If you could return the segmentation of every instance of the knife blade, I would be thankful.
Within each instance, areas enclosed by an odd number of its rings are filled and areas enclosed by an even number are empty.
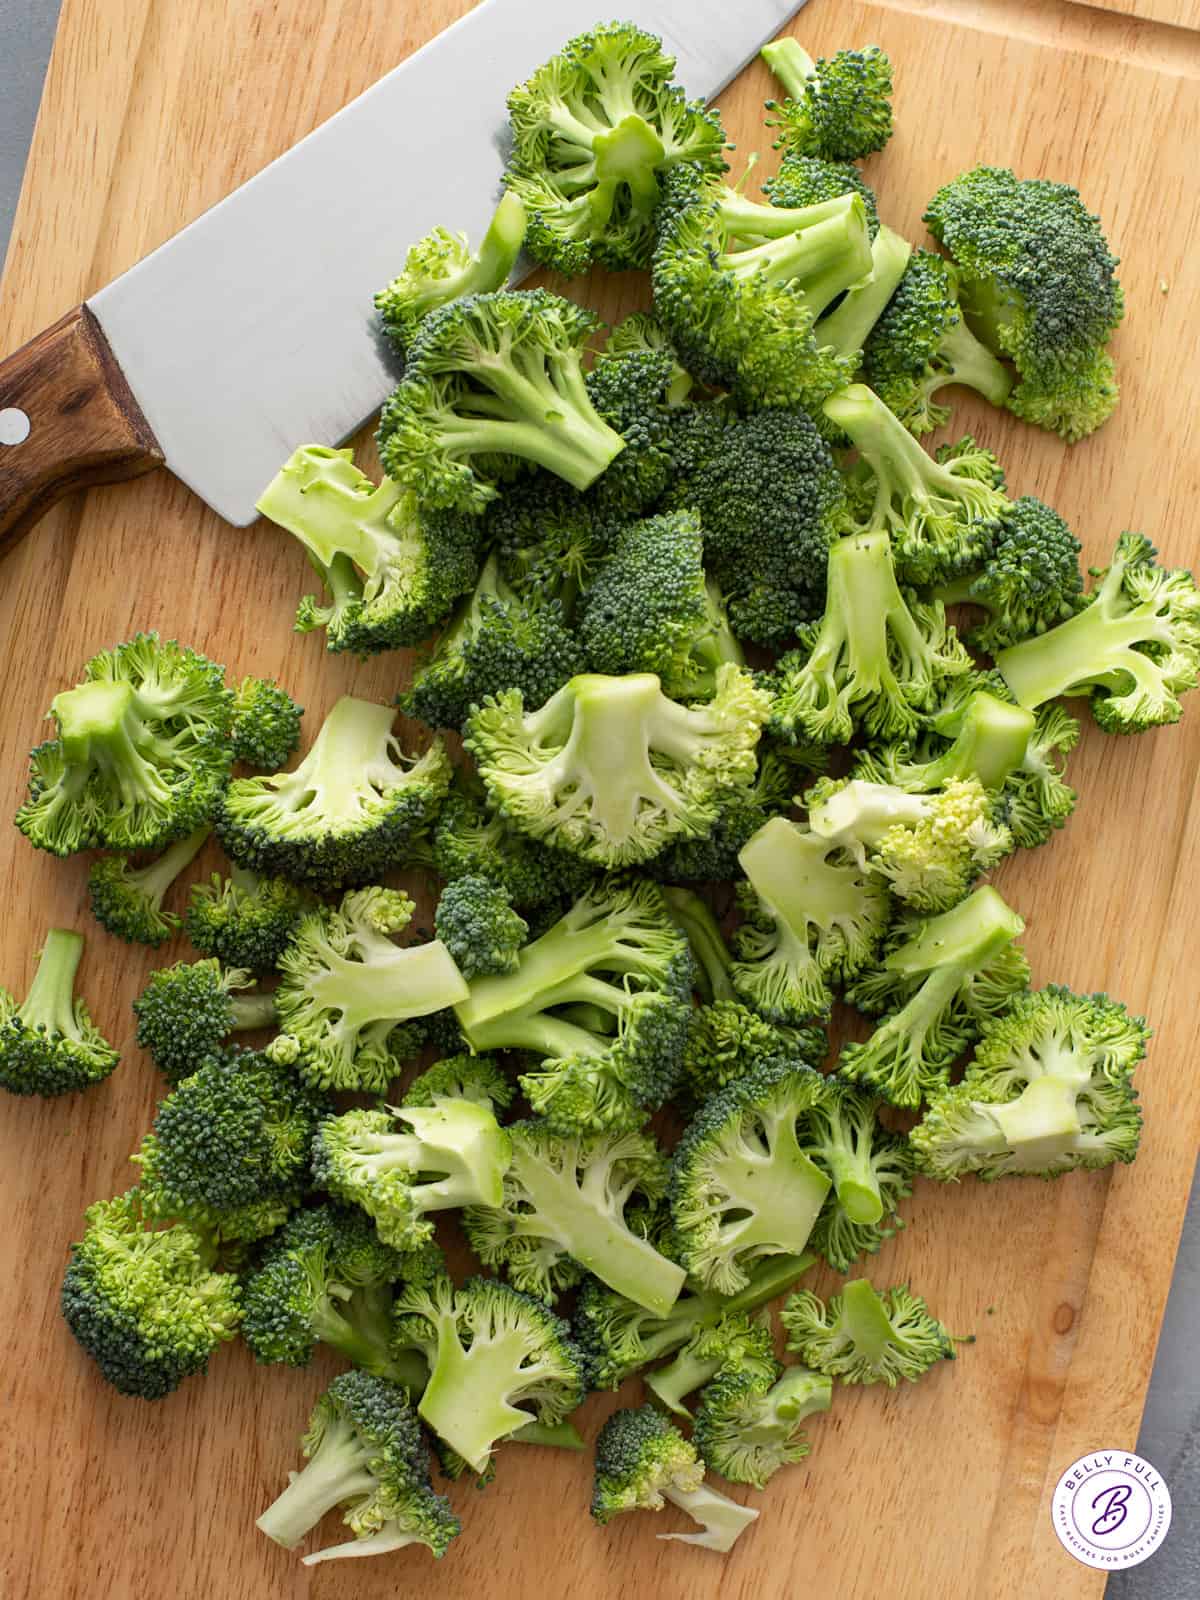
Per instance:
[[[284,458],[301,442],[341,442],[370,419],[397,380],[397,368],[377,329],[371,297],[398,271],[409,245],[440,223],[478,240],[496,204],[505,162],[506,95],[570,37],[599,21],[595,0],[485,0],[233,193],[0,366],[0,546],[12,543],[68,488],[135,475],[163,463],[231,525],[255,521],[255,501]],[[691,97],[710,101],[805,2],[793,0],[622,0],[620,15],[658,34],[677,61],[676,77]],[[407,174],[403,203],[392,225],[371,174],[390,166]]]

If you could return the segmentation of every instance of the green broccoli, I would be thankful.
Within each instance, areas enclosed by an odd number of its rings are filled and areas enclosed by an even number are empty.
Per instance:
[[[126,854],[101,857],[90,868],[87,883],[90,907],[98,922],[111,933],[125,940],[157,947],[177,933],[182,919],[177,914],[163,910],[163,901],[170,887],[205,845],[211,831],[207,824],[170,846],[158,859],[136,868]]]
[[[816,327],[815,335],[819,344],[834,351],[856,369],[861,365],[863,348],[874,328],[891,304],[895,293],[903,280],[912,252],[912,245],[886,226],[879,225],[872,242],[872,268],[867,276],[849,288],[834,308],[821,318]]]
[[[195,831],[209,816],[229,776],[234,753],[230,741],[234,697],[225,684],[224,669],[188,648],[148,632],[96,655],[85,665],[83,683],[54,697],[49,715],[56,723],[57,737],[36,747],[30,755],[29,796],[16,813],[16,824],[33,845],[62,857],[94,846],[122,850],[154,850]]]
[[[1079,741],[1080,725],[1060,704],[1050,703],[1036,712],[1035,730],[1020,768],[1009,780],[1005,791],[1006,821],[1018,845],[1028,848],[1046,842],[1054,830],[1062,827],[1075,808],[1077,793],[1065,780],[1065,759]]]
[[[223,969],[220,962],[211,958],[191,963],[180,962],[152,973],[141,995],[132,1003],[137,1020],[136,1043],[148,1050],[158,1068],[173,1086],[185,1079],[232,1034],[268,1028],[276,1022],[276,995],[267,993],[242,994],[254,984],[252,975],[239,969]]]
[[[405,1389],[371,1373],[351,1371],[335,1377],[314,1408],[301,1444],[308,1463],[256,1522],[258,1529],[285,1549],[292,1549],[336,1506],[344,1509],[344,1521],[355,1537],[349,1542],[316,1551],[303,1559],[306,1566],[330,1559],[373,1556],[411,1545],[423,1545],[440,1558],[462,1526],[446,1500],[432,1489],[425,1443]]]
[[[323,889],[370,880],[401,861],[411,841],[429,827],[450,784],[452,769],[442,742],[436,738],[420,757],[406,756],[393,730],[394,711],[389,707],[345,696],[332,707],[307,755],[293,771],[233,780],[219,802],[215,830],[233,861],[264,876],[278,876]]]
[[[988,616],[966,636],[972,648],[992,655],[1075,615],[1085,603],[1079,562],[1080,542],[1057,512],[1033,496],[1024,496],[1014,501],[1000,523],[994,543],[973,568],[939,587],[937,596],[947,605],[966,604],[982,608]]]
[[[585,378],[587,393],[600,418],[623,437],[624,449],[587,491],[579,497],[596,519],[603,534],[604,522],[642,516],[654,509],[670,483],[674,472],[673,441],[673,410],[669,398],[670,386],[677,376],[678,360],[669,349],[633,349],[601,355]]]
[[[236,760],[261,770],[274,771],[283,766],[299,745],[303,709],[277,684],[270,680],[249,676],[243,679],[236,693],[231,737]]]
[[[213,1270],[217,1251],[208,1237],[181,1222],[160,1228],[144,1211],[137,1188],[93,1205],[86,1210],[84,1237],[73,1244],[61,1291],[61,1311],[74,1337],[117,1391],[151,1401],[166,1396],[191,1374],[203,1372],[218,1345],[235,1337],[241,1312],[237,1277]]]
[[[829,161],[813,156],[785,152],[775,175],[764,183],[763,191],[772,203],[784,208],[798,208],[819,204],[846,194],[857,193],[863,200],[871,241],[875,239],[879,225],[876,195],[863,177],[860,169],[851,162]]]
[[[543,910],[580,895],[594,875],[591,865],[568,853],[532,839],[512,828],[501,816],[488,810],[483,786],[460,771],[440,813],[433,835],[433,867],[449,883],[465,876],[486,876],[503,887],[514,907],[527,911]]]
[[[25,1000],[19,1006],[13,994],[0,987],[0,1086],[12,1093],[47,1097],[79,1091],[108,1077],[116,1067],[120,1055],[93,1023],[85,1000],[74,993],[75,978],[84,948],[83,936],[70,930],[52,929],[47,933],[36,973]]]
[[[1125,310],[1123,294],[1115,275],[1117,260],[1110,252],[1097,216],[1087,210],[1076,188],[1042,179],[1018,180],[1010,169],[980,166],[957,177],[933,195],[924,218],[935,238],[951,255],[959,272],[963,308],[974,332],[993,353],[1013,363],[1018,380],[1007,402],[1014,414],[1073,443],[1097,429],[1116,408],[1118,389],[1113,361],[1106,347]]]
[[[749,1484],[761,1490],[779,1468],[806,1459],[811,1447],[801,1425],[809,1416],[829,1410],[832,1397],[832,1379],[792,1365],[773,1379],[763,1380],[748,1372],[722,1373],[707,1384],[701,1394],[695,1417],[693,1440],[707,1467],[731,1482]]]
[[[651,351],[666,354],[672,359],[664,396],[667,406],[682,406],[691,396],[696,386],[695,381],[683,366],[659,321],[649,312],[631,312],[611,328],[604,346],[597,354],[596,364],[602,368],[605,361],[635,352]]]
[[[482,873],[456,878],[442,890],[435,912],[435,931],[465,979],[516,971],[519,951],[529,935],[529,925],[514,910],[505,888]]]
[[[1035,1175],[1049,1179],[1076,1168],[1100,1168],[1117,1161],[1130,1163],[1137,1153],[1141,1124],[1132,1072],[1144,1056],[1149,1033],[1145,1021],[1105,995],[1080,995],[1057,985],[1016,997],[1008,1010],[986,1023],[962,1082],[935,1094],[911,1137],[921,1171],[945,1182],[971,1172],[988,1181],[1007,1176]]]
[[[744,1312],[724,1314],[715,1324],[699,1326],[669,1363],[650,1372],[645,1379],[647,1388],[663,1407],[688,1420],[692,1416],[683,1402],[686,1397],[718,1376],[727,1374],[748,1375],[770,1383],[778,1372],[769,1311],[753,1317]]]
[[[787,97],[783,102],[767,100],[767,125],[778,130],[775,148],[828,161],[856,161],[883,149],[893,132],[891,99],[893,86],[890,58],[877,46],[838,51],[829,59],[812,60],[793,36],[784,36],[762,47],[759,55],[779,81]]]
[[[889,951],[878,971],[861,976],[846,994],[850,1002],[871,1014],[888,1013],[866,1042],[845,1045],[836,1069],[844,1077],[873,1086],[892,1105],[913,1107],[948,1083],[950,1068],[989,1017],[998,1014],[1029,981],[1029,966],[1024,954],[1013,942],[1024,931],[1024,923],[991,886],[983,886],[948,911],[932,918],[901,921],[888,940]]]
[[[929,1312],[924,1301],[902,1285],[878,1294],[867,1279],[858,1279],[846,1284],[842,1293],[824,1304],[809,1290],[790,1296],[780,1316],[789,1335],[788,1350],[799,1352],[811,1368],[845,1383],[867,1385],[882,1382],[894,1388],[902,1378],[913,1383],[938,1360],[954,1358],[954,1342],[943,1326]]]
[[[516,1088],[493,1059],[485,1055],[459,1054],[439,1060],[414,1078],[401,1097],[401,1107],[433,1108],[447,1099],[458,1099],[477,1102],[499,1113],[509,1108],[516,1097]]]
[[[899,1202],[911,1193],[913,1162],[907,1139],[891,1133],[878,1118],[879,1101],[836,1076],[824,1078],[824,1092],[808,1113],[800,1138],[806,1153],[834,1184],[809,1241],[835,1270],[845,1273],[860,1255],[877,1252],[900,1224],[897,1213]]]
[[[198,950],[221,961],[224,965],[253,972],[266,972],[275,968],[302,915],[312,906],[312,896],[304,889],[281,878],[263,878],[235,864],[228,879],[214,873],[209,883],[197,882],[191,887],[185,921],[187,936]]]
[[[1019,704],[1033,710],[1060,695],[1088,695],[1096,724],[1109,733],[1134,733],[1177,721],[1182,713],[1179,695],[1195,686],[1200,675],[1200,592],[1190,571],[1159,567],[1155,546],[1141,534],[1123,532],[1118,539],[1111,564],[1106,570],[1092,569],[1096,584],[1075,615],[1040,634],[998,652],[996,666]]]

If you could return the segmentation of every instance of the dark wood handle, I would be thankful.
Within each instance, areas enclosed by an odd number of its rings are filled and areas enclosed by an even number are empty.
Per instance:
[[[81,305],[0,364],[0,555],[4,554],[63,496],[80,488],[132,478],[162,464],[164,457],[93,314]]]

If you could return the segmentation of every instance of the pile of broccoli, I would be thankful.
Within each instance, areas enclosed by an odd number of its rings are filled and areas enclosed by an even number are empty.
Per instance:
[[[969,435],[924,448],[962,387],[1071,443],[1103,423],[1118,397],[1109,340],[1123,312],[1115,258],[1075,189],[987,167],[951,179],[928,203],[936,254],[891,230],[859,165],[892,135],[891,63],[874,45],[813,61],[792,37],[762,51],[782,87],[765,120],[785,156],[757,199],[728,177],[720,114],[688,100],[659,38],[615,22],[574,38],[510,94],[511,148],[503,198],[479,246],[442,227],[415,244],[375,303],[405,370],[379,421],[379,483],[343,448],[300,446],[261,495],[260,511],[302,545],[322,591],[299,600],[297,630],[323,630],[327,650],[392,661],[396,704],[336,698],[298,756],[301,709],[272,679],[237,680],[199,652],[145,633],[95,656],[50,706],[54,736],[33,751],[19,829],[56,856],[103,848],[86,879],[94,919],[115,938],[168,950],[135,1001],[136,1033],[168,1089],[133,1153],[137,1185],[88,1208],[62,1284],[62,1311],[78,1343],[122,1394],[161,1399],[240,1333],[260,1364],[307,1367],[321,1346],[346,1365],[318,1401],[301,1444],[306,1461],[257,1525],[290,1550],[338,1506],[351,1536],[304,1561],[377,1555],[416,1544],[441,1557],[461,1527],[429,1471],[490,1483],[513,1444],[579,1449],[584,1397],[642,1376],[648,1399],[611,1414],[597,1437],[593,1517],[678,1506],[698,1530],[660,1536],[726,1552],[759,1515],[709,1481],[759,1488],[811,1450],[808,1428],[844,1385],[916,1382],[959,1343],[905,1284],[872,1284],[862,1263],[901,1227],[915,1181],[1059,1175],[1134,1160],[1141,1124],[1133,1078],[1150,1030],[1114,998],[1031,984],[1020,912],[984,874],[1064,827],[1076,803],[1065,765],[1082,729],[1062,699],[1087,700],[1099,731],[1131,734],[1174,722],[1200,674],[1200,589],[1132,532],[1085,587],[1079,539],[1050,505],[1010,489],[998,458]],[[119,1057],[75,990],[82,935],[52,928],[23,1001],[0,989],[0,1087],[54,1097],[104,1080]],[[560,273],[648,267],[654,299],[594,348],[599,319],[571,298],[508,286],[521,248]],[[484,1276],[451,1272],[455,1224]],[[777,1356],[771,1305],[788,1292],[785,1363]],[[866,1018],[850,1040],[829,1025],[839,1003]],[[203,871],[176,909],[174,887],[203,853]]]

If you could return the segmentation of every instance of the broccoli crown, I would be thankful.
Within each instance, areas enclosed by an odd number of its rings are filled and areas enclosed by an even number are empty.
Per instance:
[[[445,886],[439,898],[435,915],[435,931],[466,979],[515,971],[518,954],[529,933],[528,924],[514,910],[505,888],[481,873],[457,878]]]
[[[1132,1073],[1144,1056],[1149,1034],[1145,1021],[1103,994],[1081,995],[1055,985],[1015,997],[1009,1009],[984,1024],[974,1056],[961,1083],[932,1097],[923,1119],[911,1136],[921,1170],[932,1177],[952,1181],[969,1172],[989,1181],[1005,1176],[1036,1175],[1049,1179],[1076,1168],[1095,1168],[1135,1159],[1142,1125]]]
[[[249,676],[243,679],[236,693],[231,737],[236,759],[261,770],[274,771],[283,765],[299,745],[303,709],[275,681]]]
[[[229,880],[215,873],[208,883],[198,882],[191,887],[185,921],[187,934],[195,948],[228,966],[254,972],[266,972],[275,968],[301,916],[313,904],[307,891],[283,878],[261,878],[235,865]]]
[[[402,1025],[447,1007],[467,996],[467,984],[441,940],[399,948],[393,938],[408,926],[414,909],[412,900],[401,891],[372,887],[346,893],[337,907],[321,906],[303,915],[280,960],[281,980],[274,996],[283,1033],[269,1046],[274,1058],[291,1065],[314,1087],[383,1092],[420,1045],[419,1031]]]
[[[954,1359],[954,1342],[944,1327],[930,1314],[924,1301],[902,1285],[878,1294],[867,1279],[856,1279],[825,1304],[809,1290],[790,1296],[780,1315],[788,1334],[788,1350],[800,1352],[807,1364],[822,1373],[847,1383],[867,1385],[882,1382],[894,1388],[901,1379],[914,1382],[939,1359]]]
[[[274,994],[240,994],[254,983],[250,974],[239,969],[223,969],[218,960],[210,958],[192,963],[181,962],[153,972],[133,1007],[137,1020],[136,1042],[149,1051],[156,1065],[172,1085],[178,1084],[214,1053],[232,1033],[269,1027],[276,1018]]]
[[[792,747],[779,747],[760,742],[757,774],[751,786],[732,797],[707,836],[677,840],[647,865],[647,871],[660,881],[680,883],[722,882],[738,877],[737,853],[768,818],[791,807],[798,776],[824,764],[825,750],[811,747],[802,752]]]
[[[588,395],[601,418],[621,435],[625,447],[582,498],[598,519],[640,516],[656,503],[670,483],[673,470],[670,388],[680,369],[670,349],[603,352],[585,378]]]
[[[549,1425],[563,1421],[583,1398],[583,1361],[566,1324],[541,1302],[499,1281],[472,1277],[458,1290],[445,1276],[427,1288],[410,1286],[397,1295],[393,1345],[401,1349],[416,1348],[429,1363],[431,1375],[418,1406],[423,1420],[478,1473],[485,1469],[496,1444],[533,1419]]]
[[[598,492],[604,480],[585,493],[579,493],[551,472],[535,469],[507,486],[503,495],[490,503],[478,521],[490,546],[499,554],[501,574],[525,603],[553,601],[561,606],[565,617],[571,617],[579,590],[586,584],[608,548],[621,515],[599,504]],[[673,414],[667,413],[663,425],[671,450],[674,446]],[[595,370],[587,375],[588,384],[596,382]]]
[[[828,557],[828,589],[823,620],[799,629],[799,648],[782,656],[766,682],[772,696],[770,730],[786,738],[834,745],[849,742],[857,726],[875,737],[895,738],[916,732],[923,709],[930,706],[944,680],[970,670],[972,661],[945,619],[944,606],[905,597],[897,582],[889,536],[883,531],[849,535],[834,546]]]
[[[1023,952],[1012,942],[1025,930],[1023,921],[990,886],[982,886],[950,910],[928,919],[902,919],[887,940],[883,964],[851,985],[846,997],[863,1011],[887,1014],[866,1042],[845,1045],[836,1070],[846,1078],[869,1085],[894,1106],[913,1107],[948,1082],[950,1068],[988,1018],[1004,1010],[1015,994],[1028,985],[1029,966]]]
[[[822,1093],[822,1076],[808,1067],[776,1057],[706,1101],[689,1124],[673,1156],[669,1195],[683,1263],[691,1277],[723,1294],[733,1294],[747,1285],[753,1264],[765,1255],[802,1252],[832,1184],[801,1148],[796,1123]]]
[[[700,1325],[668,1364],[651,1371],[645,1379],[647,1387],[662,1406],[690,1421],[690,1413],[683,1402],[686,1397],[719,1375],[747,1375],[759,1382],[770,1384],[778,1374],[770,1313],[752,1317],[743,1311],[723,1314],[716,1323]]]
[[[489,877],[503,888],[516,908],[531,911],[550,907],[581,894],[594,873],[590,865],[577,857],[516,831],[501,817],[488,811],[482,786],[463,778],[461,772],[439,815],[433,838],[434,869],[449,882],[467,875]]]
[[[475,980],[466,999],[454,1007],[460,1026],[473,1050],[519,1049],[540,1057],[540,1070],[522,1075],[521,1085],[534,1110],[558,1132],[619,1131],[637,1126],[675,1092],[691,1007],[692,962],[686,938],[677,930],[655,884],[604,880],[576,900],[565,915],[520,952],[515,972]],[[576,1005],[590,1008],[582,1018],[563,1014]]]
[[[136,868],[126,854],[101,857],[93,863],[88,875],[89,903],[94,916],[107,931],[123,939],[156,947],[167,941],[181,926],[181,917],[163,909],[163,901],[172,884],[199,852],[209,837],[210,829],[207,824],[183,839],[175,842],[158,859]]]
[[[811,1244],[835,1270],[845,1273],[861,1254],[875,1253],[901,1223],[897,1213],[899,1202],[911,1193],[913,1161],[908,1140],[892,1133],[878,1120],[878,1100],[833,1075],[824,1079],[825,1093],[809,1113],[805,1130],[805,1151],[830,1178],[834,1185],[811,1236]]]
[[[981,607],[987,614],[986,620],[968,633],[968,643],[981,652],[993,654],[1076,614],[1084,605],[1082,576],[1079,565],[1080,542],[1060,515],[1036,497],[1024,496],[1014,501],[1000,522],[994,542],[975,569],[959,576],[939,592],[946,604],[965,603]]]
[[[258,1529],[284,1548],[293,1549],[330,1509],[343,1507],[345,1523],[354,1533],[353,1542],[315,1553],[305,1564],[332,1557],[363,1556],[420,1543],[440,1557],[461,1528],[447,1501],[432,1490],[427,1451],[405,1387],[368,1372],[353,1371],[337,1376],[317,1402],[301,1444],[308,1463],[257,1521]]]
[[[758,1011],[735,999],[718,999],[698,1007],[692,1016],[683,1056],[681,1086],[685,1098],[697,1105],[727,1085],[738,1080],[765,1058],[782,1055],[816,1068],[823,1062],[828,1050],[828,1038],[822,1026],[813,1020],[794,1027],[767,1020]]]
[[[629,866],[651,859],[676,838],[707,836],[727,805],[754,781],[755,752],[769,699],[745,670],[728,663],[717,668],[711,701],[687,707],[669,698],[652,673],[618,677],[584,674],[569,680],[542,708],[527,712],[518,689],[491,696],[472,714],[464,741],[476,760],[494,806],[520,830],[604,867]]]
[[[209,1240],[182,1222],[158,1229],[146,1214],[137,1189],[87,1208],[83,1238],[74,1243],[62,1287],[61,1310],[71,1332],[117,1391],[149,1400],[162,1398],[193,1373],[202,1372],[217,1345],[236,1336],[240,1312],[237,1278],[212,1270],[214,1252]]]
[[[511,1125],[512,1161],[504,1177],[502,1202],[469,1210],[462,1221],[474,1251],[486,1267],[503,1268],[515,1287],[552,1303],[562,1291],[576,1286],[586,1270],[613,1289],[661,1316],[666,1315],[683,1286],[684,1272],[631,1229],[625,1212],[637,1195],[654,1206],[666,1191],[667,1161],[649,1135],[633,1132],[564,1137],[534,1120]]]
[[[420,757],[407,757],[393,731],[393,709],[345,696],[332,707],[307,755],[293,771],[233,780],[220,800],[215,829],[233,861],[265,876],[277,876],[323,889],[367,881],[400,862],[411,840],[429,827],[449,786],[452,770],[445,748],[437,738]]]
[[[829,1410],[832,1396],[832,1379],[796,1366],[786,1368],[775,1381],[763,1381],[751,1372],[722,1372],[703,1388],[696,1413],[693,1438],[707,1467],[728,1480],[762,1489],[778,1469],[805,1459],[811,1448],[801,1423],[811,1415]]]
[[[776,174],[763,185],[763,190],[773,205],[795,209],[818,204],[849,194],[858,194],[863,200],[870,238],[875,239],[879,225],[876,196],[858,167],[847,161],[833,161],[787,151],[783,156]]]
[[[299,540],[330,596],[327,604],[307,595],[298,608],[296,626],[302,633],[324,627],[328,650],[364,656],[420,643],[449,612],[456,597],[471,588],[477,568],[476,546],[466,527],[455,524],[432,526],[423,519],[413,494],[389,481],[377,487],[354,464],[352,451],[311,444],[296,450],[261,496],[256,509]],[[254,764],[275,768],[283,763],[265,756]]]
[[[1096,430],[1115,409],[1118,393],[1113,363],[1105,348],[1124,311],[1123,293],[1114,273],[1118,263],[1109,248],[1097,216],[1088,211],[1075,187],[1042,179],[1019,180],[1010,169],[980,166],[957,177],[933,195],[924,218],[935,238],[950,253],[960,273],[963,307],[978,336],[993,352],[1013,362],[1019,380],[1007,404],[1017,415],[1072,442]]]
[[[35,846],[62,857],[95,846],[124,850],[154,850],[197,829],[209,815],[229,775],[233,754],[229,738],[233,715],[233,696],[224,683],[224,669],[188,648],[146,632],[94,656],[85,666],[83,683],[54,697],[50,712],[58,735],[30,752],[29,796],[16,813],[16,825]]]
[[[479,511],[498,494],[497,481],[512,477],[525,463],[544,467],[580,491],[593,483],[624,447],[622,436],[601,419],[589,396],[582,368],[583,346],[599,325],[593,312],[541,289],[470,295],[432,311],[423,321],[409,350],[405,378],[383,407],[377,438],[383,468],[402,489],[413,491],[421,505]]]
[[[668,1486],[686,1491],[698,1490],[704,1478],[704,1466],[695,1449],[666,1417],[649,1404],[636,1408],[618,1410],[608,1418],[597,1437],[592,1516],[603,1525],[617,1515],[630,1510],[661,1510],[664,1504],[664,1491]]]
[[[438,227],[409,247],[402,271],[374,296],[384,331],[402,354],[412,342],[426,313],[462,296],[498,290],[507,282],[521,249],[526,230],[526,212],[520,196],[510,191],[503,195],[477,250],[472,252],[466,235]]]
[[[1200,673],[1200,592],[1190,571],[1160,568],[1155,547],[1142,535],[1125,531],[1118,539],[1111,564],[1104,570],[1093,569],[1094,587],[1076,614],[1044,632],[998,652],[995,665],[1019,704],[1033,710],[1060,695],[1089,695],[1096,723],[1109,733],[1133,733],[1178,721],[1182,711],[1179,695],[1195,686]]]
[[[671,360],[664,396],[669,406],[676,407],[685,404],[695,387],[695,381],[683,366],[661,323],[650,312],[632,312],[611,328],[604,347],[597,355],[596,364],[601,370],[607,361],[629,353],[649,351],[668,354]]]
[[[785,101],[767,100],[767,126],[778,130],[775,148],[832,162],[853,162],[883,149],[892,135],[892,72],[889,57],[876,45],[841,51],[813,62],[795,38],[786,36],[763,47],[760,55],[785,89]]]
[[[824,838],[782,817],[773,817],[749,839],[737,858],[748,882],[738,890],[744,920],[735,937],[735,961],[729,973],[736,993],[747,1003],[775,1022],[799,1024],[816,1015],[828,1015],[833,999],[833,985],[845,984],[874,959],[891,919],[891,900],[886,886],[835,839]]]
[[[404,1092],[401,1103],[403,1107],[432,1107],[444,1099],[462,1099],[480,1102],[499,1112],[509,1108],[516,1096],[516,1089],[493,1059],[482,1055],[460,1054],[440,1060],[417,1076]]]
[[[611,22],[575,36],[508,96],[513,146],[506,183],[524,201],[530,215],[526,247],[534,260],[568,274],[584,273],[593,263],[616,269],[647,267],[654,240],[654,214],[659,192],[657,173],[681,162],[696,163],[712,171],[723,171],[724,132],[717,113],[687,98],[673,79],[675,59],[664,52],[661,39],[626,22]]]
[[[94,1024],[85,1001],[73,991],[84,942],[82,936],[70,930],[52,929],[47,933],[36,974],[23,1003],[0,987],[0,1086],[14,1094],[49,1096],[79,1091],[110,1076],[120,1057]]]

